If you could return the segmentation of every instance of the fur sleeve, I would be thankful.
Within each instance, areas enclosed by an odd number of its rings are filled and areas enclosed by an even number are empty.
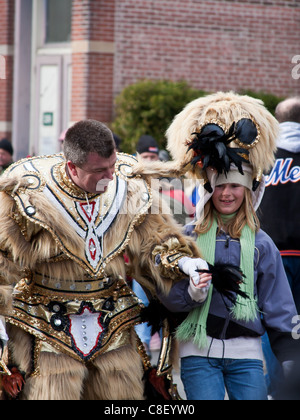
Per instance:
[[[128,246],[128,255],[130,259],[134,278],[138,281],[152,293],[158,288],[165,293],[168,294],[173,284],[183,278],[183,274],[179,270],[177,266],[179,258],[186,256],[191,256],[199,257],[200,255],[196,245],[193,240],[182,233],[182,228],[175,220],[157,194],[154,198],[153,204],[143,222],[134,231],[130,242]]]
[[[14,210],[14,200],[8,195],[1,191],[0,202],[1,225],[0,234],[0,314],[6,313],[10,310],[12,301],[12,293],[13,285],[17,283],[21,276],[22,268],[20,264],[16,260],[16,255],[19,255],[21,244],[25,241],[16,222],[13,218]]]

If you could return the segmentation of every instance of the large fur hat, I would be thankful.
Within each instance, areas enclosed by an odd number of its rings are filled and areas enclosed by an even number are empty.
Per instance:
[[[174,119],[167,131],[167,148],[174,160],[164,163],[160,162],[146,163],[140,159],[133,172],[152,177],[178,177],[185,175],[201,181],[200,188],[205,188],[204,200],[202,206],[211,197],[219,177],[227,178],[232,180],[232,175],[239,179],[238,183],[245,184],[240,179],[245,175],[248,186],[252,191],[254,208],[257,209],[263,196],[265,186],[264,182],[264,174],[274,165],[276,146],[276,140],[279,134],[279,123],[265,107],[262,101],[248,96],[239,95],[232,92],[227,93],[220,92],[199,98],[188,104]]]
[[[249,164],[253,167],[254,190],[258,187],[263,173],[268,171],[274,165],[274,154],[276,150],[276,140],[278,136],[279,126],[278,122],[264,106],[262,101],[248,96],[242,96],[232,92],[226,93],[221,92],[197,99],[188,104],[175,118],[167,131],[168,149],[174,159],[174,168],[179,172],[190,172],[197,178],[207,180],[205,168],[212,167],[220,174],[229,172],[231,166],[235,165],[241,174],[243,171],[243,164]],[[206,187],[209,188],[209,181]]]

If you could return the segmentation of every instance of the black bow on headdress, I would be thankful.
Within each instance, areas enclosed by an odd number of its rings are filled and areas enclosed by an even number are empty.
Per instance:
[[[228,174],[232,163],[236,165],[240,173],[244,175],[242,164],[244,162],[249,164],[249,159],[245,159],[245,155],[248,156],[249,152],[248,148],[252,147],[257,138],[258,134],[257,128],[254,122],[250,119],[244,118],[236,123],[234,122],[227,133],[218,125],[214,123],[209,123],[204,126],[198,134],[198,132],[192,133],[195,137],[189,145],[188,151],[193,150],[195,155],[191,162],[192,166],[200,163],[202,168],[212,167],[216,169],[220,175],[222,173]],[[236,141],[239,145],[241,144],[246,147],[233,148],[228,146],[232,141]]]

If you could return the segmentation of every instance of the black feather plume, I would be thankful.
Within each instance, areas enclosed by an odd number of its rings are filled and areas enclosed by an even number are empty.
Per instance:
[[[149,303],[149,305],[142,309],[140,315],[142,323],[146,322],[150,328],[151,326],[151,335],[153,335],[161,330],[164,324],[164,321],[167,320],[169,325],[170,333],[174,332],[178,326],[183,322],[187,315],[187,313],[174,313],[169,311],[161,302],[154,298],[152,298]]]
[[[210,166],[216,169],[220,175],[223,171],[226,175],[229,171],[232,163],[236,165],[240,173],[243,174],[242,165],[243,162],[249,162],[241,155],[248,155],[249,151],[243,148],[233,148],[228,146],[235,138],[235,131],[236,125],[234,122],[227,133],[227,135],[221,127],[211,122],[203,127],[200,133],[192,133],[195,137],[189,145],[188,151],[193,150],[195,155],[191,162],[194,166],[200,162],[201,162],[203,169],[205,169]]]
[[[153,335],[158,332],[159,332],[163,325],[164,320],[168,317],[168,311],[159,301],[155,299],[151,299],[149,305],[142,309],[140,315],[142,323],[147,322],[149,327],[151,327],[151,335]]]
[[[239,267],[233,265],[217,264],[213,265],[215,266],[209,265],[209,270],[196,270],[201,273],[207,272],[212,274],[212,283],[215,288],[218,292],[226,297],[234,304],[236,301],[236,295],[239,295],[246,299],[250,298],[247,294],[240,289],[240,285],[244,282],[244,276]]]

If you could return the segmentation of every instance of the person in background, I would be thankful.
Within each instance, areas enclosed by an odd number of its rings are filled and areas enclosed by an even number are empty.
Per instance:
[[[300,311],[300,230],[299,205],[300,193],[299,189],[300,173],[300,97],[293,97],[280,102],[276,108],[275,115],[280,124],[280,133],[277,143],[276,161],[266,181],[266,191],[261,205],[260,218],[262,227],[273,240],[280,251],[284,266],[296,305],[298,315]],[[269,395],[276,400],[282,383],[282,373],[281,368],[271,350],[268,337],[263,336],[263,348],[267,366],[267,379]]]
[[[159,151],[159,160],[163,162],[168,162],[170,159],[169,153],[165,150],[163,149]]]
[[[7,139],[3,138],[0,142],[0,176],[13,162],[13,152],[14,154],[13,148],[11,142]]]
[[[148,135],[142,135],[139,139],[136,148],[137,153],[145,160],[150,161],[159,161],[159,148],[157,142],[152,136]]]
[[[60,151],[63,151],[63,146],[65,138],[66,132],[67,134],[67,130],[68,129],[64,130],[60,133],[58,141],[59,141],[60,149]]]
[[[280,103],[277,107],[275,115],[280,124],[281,133],[277,142],[278,150],[276,156],[276,162],[266,182],[267,187],[261,207],[261,223],[264,230],[270,235],[280,251],[295,301],[298,312],[300,314],[300,224],[299,211],[300,191],[299,187],[300,179],[300,97],[288,99]]]
[[[184,225],[193,219],[195,208],[191,201],[185,193],[183,183],[181,179],[167,178],[162,178],[160,184],[160,190],[162,197],[168,204],[177,222]],[[159,161],[167,161],[169,157],[167,151],[159,149],[156,139],[149,135],[142,135],[137,144],[136,151],[142,158],[144,160],[152,162]]]

